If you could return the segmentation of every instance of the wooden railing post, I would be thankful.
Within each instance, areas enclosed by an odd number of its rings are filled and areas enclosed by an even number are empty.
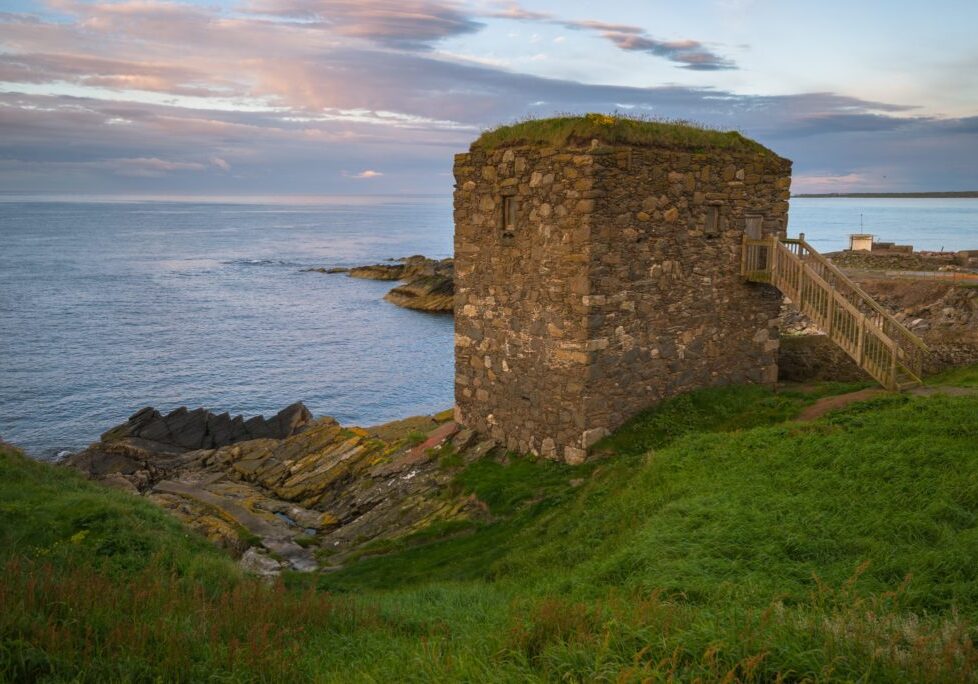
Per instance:
[[[744,277],[748,277],[748,253],[747,236],[746,232],[742,236],[741,266],[741,275]]]
[[[857,354],[858,364],[861,368],[865,368],[865,324],[866,318],[864,314],[860,312],[859,314],[857,328]]]
[[[827,322],[825,332],[832,340],[834,322],[835,304],[835,292],[833,291],[829,293],[827,305]]]
[[[897,351],[892,347],[888,347],[890,354],[889,383],[889,387],[886,388],[894,391],[898,389],[896,377],[897,363]]]

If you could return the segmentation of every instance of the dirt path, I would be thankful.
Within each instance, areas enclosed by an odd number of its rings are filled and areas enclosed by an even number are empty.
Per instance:
[[[887,394],[887,390],[876,388],[871,388],[845,394],[827,397],[818,400],[813,404],[805,408],[795,420],[805,422],[817,419],[829,412],[842,408],[856,402],[863,401],[879,396]]]
[[[869,388],[850,393],[822,398],[804,409],[795,420],[805,422],[815,420],[830,412],[847,406],[853,403],[867,400],[890,393],[882,388]],[[930,396],[941,394],[952,396],[978,396],[978,389],[957,387],[931,386],[913,388],[907,393],[917,396]]]

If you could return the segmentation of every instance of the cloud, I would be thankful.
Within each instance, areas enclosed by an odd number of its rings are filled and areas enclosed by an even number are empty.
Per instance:
[[[449,192],[452,153],[463,150],[481,129],[529,115],[623,109],[659,118],[694,120],[727,130],[738,129],[796,160],[795,171],[826,177],[876,173],[901,165],[910,170],[906,182],[940,186],[945,178],[975,178],[974,158],[978,152],[978,117],[943,119],[915,115],[913,106],[866,100],[828,92],[773,96],[737,93],[717,88],[674,85],[644,88],[587,83],[518,73],[511,64],[475,63],[426,48],[441,37],[477,29],[453,16],[470,16],[453,3],[302,2],[312,13],[305,15],[282,0],[247,13],[145,0],[105,4],[58,0],[58,20],[0,14],[0,79],[5,80],[0,100],[0,190],[143,191],[164,186],[168,191],[261,192],[318,192],[355,187],[385,192]],[[632,50],[656,50],[680,66],[715,65],[696,41],[654,41],[639,27],[598,22],[569,22],[538,13],[523,14],[521,20],[550,22],[627,43]],[[354,184],[358,174],[343,169],[370,169],[371,183]]]
[[[149,177],[159,177],[171,173],[181,171],[199,171],[205,169],[205,165],[195,162],[187,162],[168,160],[156,158],[120,158],[107,160],[100,162],[91,162],[90,165],[108,170],[116,174]]]
[[[342,175],[353,178],[358,179],[371,179],[378,178],[384,176],[384,173],[373,170],[368,169],[355,174],[349,174],[344,171]]]
[[[117,176],[147,178],[160,178],[173,173],[187,171],[203,171],[206,167],[203,163],[169,160],[165,159],[140,157],[141,158],[114,158],[86,161],[46,161],[33,163],[35,170],[46,173],[57,172],[106,172]]]
[[[247,7],[251,12],[313,23],[342,36],[366,39],[393,48],[412,50],[430,49],[432,43],[445,38],[476,32],[483,28],[484,24],[476,20],[455,3],[432,0],[252,0]]]
[[[642,28],[634,25],[610,23],[593,20],[567,20],[545,13],[528,11],[518,5],[514,4],[506,9],[490,14],[490,16],[520,21],[543,22],[563,27],[572,30],[595,32],[622,50],[640,52],[664,58],[680,65],[681,68],[698,71],[708,71],[731,70],[738,68],[733,61],[711,51],[698,41],[689,39],[672,41],[662,40],[652,37]]]
[[[851,172],[839,175],[824,175],[815,173],[803,174],[796,174],[792,179],[792,190],[794,194],[816,193],[848,192],[856,188],[865,188],[872,179],[867,174]]]
[[[728,70],[737,68],[734,62],[709,51],[700,43],[694,40],[672,41],[661,41],[646,36],[629,33],[611,32],[606,32],[602,35],[623,50],[644,52],[669,59],[682,65],[682,68],[703,71]]]

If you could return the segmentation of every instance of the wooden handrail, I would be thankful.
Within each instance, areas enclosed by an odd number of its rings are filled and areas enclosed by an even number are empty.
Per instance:
[[[918,337],[910,331],[891,314],[883,308],[869,295],[828,259],[803,239],[799,238],[785,238],[780,241],[785,244],[797,244],[806,250],[806,256],[813,258],[830,271],[835,277],[856,294],[863,303],[871,308],[890,323],[905,336],[910,343],[925,352],[930,351],[927,345]]]
[[[742,275],[752,281],[770,283],[782,291],[799,311],[805,314],[860,366],[887,388],[896,389],[912,384],[919,384],[923,355],[928,350],[925,344],[885,310],[835,266],[802,239],[748,239],[745,235],[741,260]]]

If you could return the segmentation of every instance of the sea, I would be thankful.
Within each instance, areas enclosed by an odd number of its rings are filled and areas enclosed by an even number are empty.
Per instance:
[[[359,197],[172,200],[34,198],[0,197],[0,437],[45,460],[82,448],[145,405],[168,411],[184,405],[245,415],[270,415],[299,400],[316,415],[331,415],[345,424],[365,426],[450,408],[453,401],[453,329],[451,316],[407,311],[382,300],[393,284],[304,271],[309,268],[362,265],[417,254],[443,259],[452,253],[451,197]],[[815,247],[825,252],[844,248],[849,233],[870,232],[883,239],[930,250],[978,249],[978,199],[800,199],[791,200],[789,233],[803,232]]]

